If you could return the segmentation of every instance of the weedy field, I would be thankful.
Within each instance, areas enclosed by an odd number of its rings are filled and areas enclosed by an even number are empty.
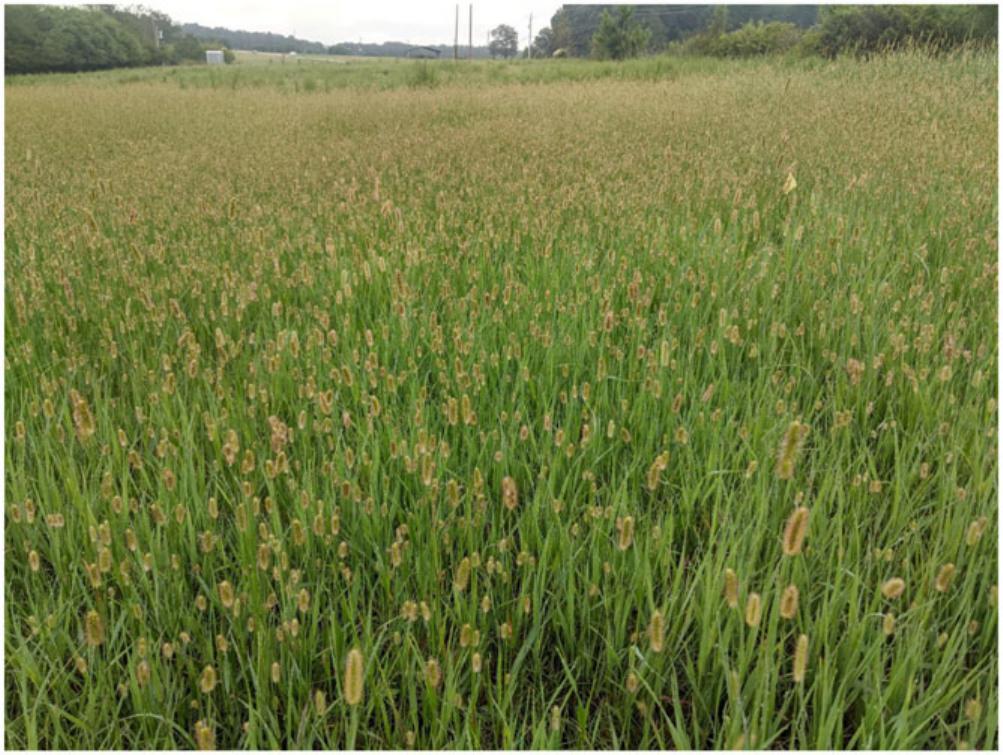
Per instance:
[[[642,76],[576,75],[605,64],[542,62],[514,70],[528,83],[492,83],[484,63],[432,87],[414,65],[416,86],[292,88],[274,66],[275,85],[185,86],[164,71],[47,78],[7,82],[5,122],[5,745],[37,748],[944,748],[997,746],[997,73],[995,53],[928,58],[914,52],[860,62],[706,64]],[[341,68],[318,62],[297,70],[319,80]]]

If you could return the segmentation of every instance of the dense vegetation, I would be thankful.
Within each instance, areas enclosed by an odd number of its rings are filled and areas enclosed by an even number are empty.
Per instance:
[[[100,69],[180,63],[184,61],[204,61],[205,45],[191,35],[185,33],[164,14],[140,9],[123,10],[112,5],[73,7],[6,4],[4,8],[5,22],[5,42],[4,61],[6,74],[89,71]]]
[[[537,55],[563,50],[572,55],[614,59],[669,49],[680,52],[735,57],[787,52],[795,49],[801,54],[833,57],[842,53],[871,53],[912,44],[944,49],[966,44],[996,41],[997,31],[997,6],[878,6],[742,6],[738,5],[698,6],[639,6],[632,10],[621,6],[564,5],[552,18],[550,27],[543,29],[536,41]],[[610,41],[610,24],[615,21],[624,29]],[[626,56],[615,53],[626,46],[631,54]],[[630,39],[643,39],[643,45],[629,43]]]
[[[10,748],[817,748],[997,748],[997,66],[995,54],[968,50],[930,58],[914,50],[868,60],[672,60],[252,65],[23,77],[5,90],[5,745]],[[436,72],[440,83],[407,84],[410,71]]]
[[[947,49],[968,43],[995,41],[997,37],[997,5],[970,6],[946,5],[880,6],[831,6],[823,9],[818,27],[808,33],[808,45],[830,58],[842,52],[872,53],[912,44],[928,45],[935,49]]]
[[[633,8],[634,16],[648,32],[647,51],[662,52],[668,43],[680,41],[705,30],[712,22],[715,5],[640,5]],[[604,14],[619,14],[623,6],[569,4],[561,7],[552,18],[548,32],[553,34],[552,50],[562,49],[575,56],[586,57],[593,52],[593,38],[601,25]],[[780,21],[793,23],[802,28],[808,28],[817,21],[818,5],[731,5],[726,8],[731,29],[736,28],[748,22],[767,21]]]
[[[291,35],[283,35],[265,32],[254,32],[217,27],[208,27],[194,23],[183,23],[180,28],[186,33],[200,39],[222,42],[231,49],[260,51],[261,52],[287,53],[291,52],[319,54],[327,54],[328,48],[323,43],[299,39]]]

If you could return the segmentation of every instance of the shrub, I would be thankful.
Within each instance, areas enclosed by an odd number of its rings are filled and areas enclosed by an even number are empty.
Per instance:
[[[722,57],[745,57],[786,52],[795,47],[802,37],[802,32],[795,24],[786,22],[749,22],[733,32],[720,35],[708,45],[710,54]]]

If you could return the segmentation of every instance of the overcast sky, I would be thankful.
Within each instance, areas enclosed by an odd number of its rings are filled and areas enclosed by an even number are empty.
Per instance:
[[[420,2],[413,0],[330,0],[326,2],[243,0],[141,0],[142,4],[167,14],[176,22],[188,22],[252,31],[268,31],[330,44],[345,41],[379,42],[393,40],[422,44],[451,44],[453,40],[456,2]],[[562,3],[554,0],[482,0],[473,3],[473,36],[475,45],[484,45],[489,30],[502,22],[515,27],[519,34],[520,47],[525,45],[530,16],[532,12],[534,35],[542,27],[548,25],[551,17]],[[460,3],[460,42],[465,45],[468,35],[468,1]]]

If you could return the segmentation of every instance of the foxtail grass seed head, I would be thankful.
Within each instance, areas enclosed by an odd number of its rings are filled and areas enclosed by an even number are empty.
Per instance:
[[[214,728],[202,720],[198,720],[195,725],[195,737],[198,750],[203,751],[212,751],[216,749]]]
[[[301,613],[305,613],[309,610],[310,602],[310,592],[305,588],[301,588],[297,595],[297,610]]]
[[[509,476],[505,476],[502,481],[502,495],[503,505],[510,511],[514,511],[518,505],[518,493],[515,480]]]
[[[786,588],[782,594],[780,608],[780,614],[782,618],[789,620],[794,618],[797,613],[799,598],[799,590],[796,585],[792,584]]]
[[[886,637],[891,636],[894,634],[896,626],[896,618],[894,614],[889,612],[883,616],[882,629],[883,633]]]
[[[894,577],[885,581],[881,587],[881,591],[885,598],[892,600],[899,598],[903,593],[906,587],[904,580],[898,577]]]
[[[966,544],[969,546],[975,546],[979,541],[988,525],[988,517],[982,516],[970,523],[966,531]]]
[[[948,563],[941,567],[936,577],[934,585],[936,591],[943,593],[947,592],[955,575],[956,569],[954,563]]]
[[[635,672],[632,671],[628,673],[625,684],[628,693],[635,694],[640,687],[640,679]]]
[[[777,452],[776,475],[780,480],[789,480],[793,477],[797,458],[800,453],[809,431],[809,426],[795,419],[788,427]]]
[[[660,653],[663,649],[664,645],[664,635],[665,627],[663,615],[660,611],[655,611],[651,617],[648,629],[648,633],[651,650],[656,653]]]
[[[759,625],[761,617],[761,596],[755,592],[749,594],[746,601],[745,620],[747,625],[754,628]]]
[[[92,610],[87,613],[85,620],[85,640],[88,645],[94,647],[100,646],[105,641],[105,634],[104,623],[97,611]]]
[[[360,648],[354,648],[347,654],[344,683],[344,697],[349,706],[358,705],[363,700],[364,660]]]
[[[453,581],[453,585],[456,590],[460,592],[465,591],[469,583],[471,568],[471,563],[469,557],[464,557],[461,561],[456,570]]]
[[[480,636],[479,630],[474,629],[469,623],[462,625],[460,636],[460,644],[461,648],[471,647],[479,644]]]
[[[627,516],[617,520],[617,528],[619,532],[618,543],[618,550],[625,551],[632,545],[634,538],[634,518],[631,516]]]
[[[793,173],[789,172],[786,178],[782,190],[783,195],[788,195],[792,192],[797,188],[797,182],[795,177]]]
[[[807,532],[809,519],[809,510],[803,506],[797,508],[788,518],[783,535],[783,553],[787,556],[798,556],[802,551],[804,540]]]
[[[233,586],[229,581],[223,580],[218,585],[218,591],[221,603],[226,608],[230,609],[234,605],[235,597]]]
[[[207,665],[204,668],[200,677],[199,684],[201,691],[206,694],[212,693],[217,684],[217,676],[216,671],[212,665]]]
[[[807,666],[809,645],[809,640],[807,634],[801,634],[798,638],[796,645],[793,661],[793,679],[795,683],[800,683],[804,680]]]
[[[976,721],[980,718],[982,711],[982,702],[977,698],[972,698],[966,701],[964,708],[965,717],[970,721]]]
[[[429,658],[426,662],[424,671],[424,675],[426,683],[433,690],[438,688],[441,682],[442,676],[441,668],[437,659],[433,658]]]
[[[726,568],[724,576],[724,597],[729,608],[737,608],[739,599],[738,591],[739,587],[737,574],[730,568]]]

